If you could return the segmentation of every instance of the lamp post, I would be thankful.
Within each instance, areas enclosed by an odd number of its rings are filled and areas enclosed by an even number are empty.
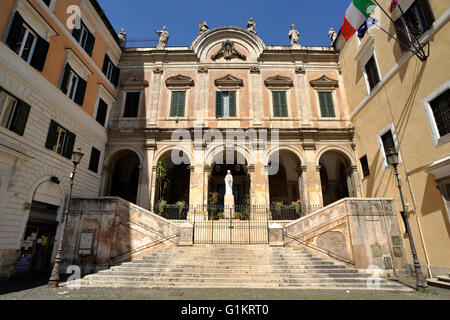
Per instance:
[[[398,154],[392,147],[387,155],[387,160],[388,164],[392,166],[394,170],[402,204],[403,210],[401,213],[405,224],[406,232],[407,232],[411,249],[416,276],[416,290],[427,288],[426,284],[425,284],[423,275],[417,254],[407,215],[406,206],[405,206],[400,177],[397,168],[399,163],[398,158]]]
[[[66,208],[63,214],[62,227],[55,259],[54,265],[51,276],[49,280],[48,287],[53,288],[57,288],[59,285],[60,278],[59,278],[61,262],[62,262],[62,250],[64,234],[67,218],[69,208],[72,195],[73,185],[74,179],[76,172],[77,167],[81,160],[84,155],[81,151],[81,148],[78,148],[78,151],[74,151],[72,154],[73,169],[69,179],[71,179],[70,186],[70,190],[69,194],[68,201]]]

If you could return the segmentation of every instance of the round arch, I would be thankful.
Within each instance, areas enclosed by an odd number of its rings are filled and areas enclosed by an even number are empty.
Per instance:
[[[141,151],[137,148],[133,146],[117,146],[110,150],[104,160],[105,167],[109,168],[116,161],[118,156],[122,153],[124,153],[128,151],[131,152],[135,153],[138,158],[140,163],[144,163],[144,159]]]
[[[209,149],[207,153],[205,156],[205,165],[210,166],[212,166],[216,158],[219,154],[227,151],[227,148],[224,146],[216,146],[218,147],[213,147],[210,151]],[[233,147],[233,151],[238,153],[242,156],[243,156],[248,166],[249,165],[253,164],[252,161],[251,154],[248,148],[244,146],[239,146],[239,145]]]
[[[316,158],[316,166],[320,166],[320,160],[325,153],[330,152],[335,152],[339,154],[345,158],[349,163],[349,165],[353,166],[357,166],[356,165],[355,159],[352,153],[347,149],[343,147],[339,146],[328,146],[323,148],[317,153]]]
[[[297,148],[296,148],[292,146],[276,146],[278,147],[273,147],[268,151],[266,156],[264,160],[264,164],[268,166],[271,156],[278,152],[283,152],[283,151],[292,153],[293,154],[297,157],[301,164],[305,164],[306,162],[304,154]]]
[[[188,157],[190,164],[193,164],[193,155],[191,151],[187,147],[183,146],[175,145],[177,146],[166,146],[162,148],[155,153],[154,160],[154,164],[156,165],[160,159],[167,155],[168,152],[170,152],[178,150],[183,152]]]

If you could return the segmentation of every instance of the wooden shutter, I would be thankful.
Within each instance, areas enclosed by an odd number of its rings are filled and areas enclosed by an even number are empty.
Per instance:
[[[83,105],[84,101],[85,94],[87,86],[87,82],[79,77],[77,89],[77,93],[76,91],[74,102],[81,106]]]
[[[332,93],[330,92],[326,92],[325,95],[326,99],[327,111],[327,117],[335,117],[335,113],[333,100]]]
[[[92,147],[90,159],[89,166],[89,170],[95,173],[98,173],[98,169],[101,152],[95,148],[93,147]]]
[[[46,143],[46,148],[50,150],[53,150],[53,148],[57,141],[58,135],[57,136],[58,125],[55,121],[51,120]]]
[[[236,93],[235,91],[231,91],[230,93],[229,91],[229,116],[232,117],[236,117]]]
[[[22,25],[23,25],[24,21],[20,14],[16,12],[12,22],[9,34],[6,42],[9,47],[14,51],[18,50],[17,49],[18,43],[18,39]]]
[[[120,76],[120,69],[118,67],[114,67],[113,75],[112,78],[111,82],[116,86],[118,85]]]
[[[172,92],[171,102],[171,106],[170,115],[171,117],[175,117],[177,116],[178,108],[178,92]]]
[[[87,39],[85,51],[87,52],[89,56],[92,56],[92,54],[95,42],[95,38],[93,34],[90,32],[88,33],[88,37]]]
[[[223,117],[223,95],[221,91],[217,91],[216,94],[216,117]]]
[[[23,136],[31,108],[28,104],[22,101],[18,101],[17,104],[17,116],[14,127],[11,130],[21,136]]]
[[[108,55],[109,54],[105,54],[105,55],[102,71],[106,76],[107,74],[107,72],[110,59]]]
[[[425,24],[425,29],[427,30],[431,28],[435,20],[434,15],[432,11],[431,7],[428,0],[418,0],[421,11],[422,11]]]
[[[272,92],[273,100],[273,113],[274,117],[280,117],[281,113],[280,111],[279,96],[279,92]]]
[[[42,71],[45,63],[49,48],[49,44],[47,41],[40,37],[38,37],[32,59],[30,64],[36,69],[39,71]]]
[[[78,30],[76,27],[76,22],[75,24],[75,28],[73,30],[72,34],[73,36],[76,40],[78,43],[80,40],[82,28],[81,25],[82,27],[82,23],[80,20],[80,27]]]
[[[105,125],[108,108],[108,105],[101,99],[99,99],[99,103],[98,103],[96,119],[98,123],[99,123],[103,126]]]
[[[64,74],[63,79],[61,86],[61,89],[64,94],[67,94],[67,86],[70,74],[71,68],[69,64],[67,63],[65,66],[64,70]]]
[[[186,92],[184,91],[180,91],[176,92],[172,92],[171,109],[170,116],[173,117],[184,117],[185,113],[185,104]]]
[[[67,158],[70,159],[71,159],[75,143],[76,137],[76,136],[74,133],[67,131],[67,141],[65,149],[62,155]]]
[[[140,92],[128,92],[126,96],[126,100],[124,113],[124,117],[128,118],[131,117],[137,117],[138,115],[139,106],[140,98]]]
[[[287,103],[287,99],[286,92],[279,92],[280,106],[281,115],[282,117],[286,117],[288,116]]]

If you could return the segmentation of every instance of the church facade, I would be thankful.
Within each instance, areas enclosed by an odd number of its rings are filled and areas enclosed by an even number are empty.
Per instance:
[[[290,203],[299,200],[311,205],[324,206],[343,198],[361,196],[360,182],[353,146],[354,131],[350,122],[342,78],[338,64],[338,56],[332,47],[304,47],[293,41],[292,46],[268,46],[251,30],[234,27],[222,27],[212,30],[206,29],[187,47],[142,48],[126,49],[120,62],[121,74],[117,105],[111,114],[108,141],[103,171],[101,195],[121,197],[149,209],[161,199],[157,170],[161,160],[173,173],[173,183],[166,190],[164,200],[171,204],[182,201],[194,206],[208,205],[210,193],[217,192],[223,199],[225,174],[230,169],[235,179],[235,203],[242,204],[247,197],[252,205],[269,206],[274,202]],[[173,153],[182,158],[182,163],[173,160]],[[272,160],[279,159],[276,171]]]

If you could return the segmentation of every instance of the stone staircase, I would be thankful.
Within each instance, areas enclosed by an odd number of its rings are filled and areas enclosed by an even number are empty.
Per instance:
[[[430,286],[438,287],[448,289],[450,289],[450,272],[448,275],[444,276],[439,276],[436,278],[431,279],[427,279],[427,284]]]
[[[81,281],[82,287],[99,287],[168,288],[172,287],[181,288],[276,288],[368,290],[367,281],[370,276],[312,255],[290,247],[248,246],[228,246],[206,245],[190,247],[176,247],[150,255],[139,261],[128,262],[104,271],[84,277]],[[410,291],[410,289],[397,283],[381,279],[378,290]]]

